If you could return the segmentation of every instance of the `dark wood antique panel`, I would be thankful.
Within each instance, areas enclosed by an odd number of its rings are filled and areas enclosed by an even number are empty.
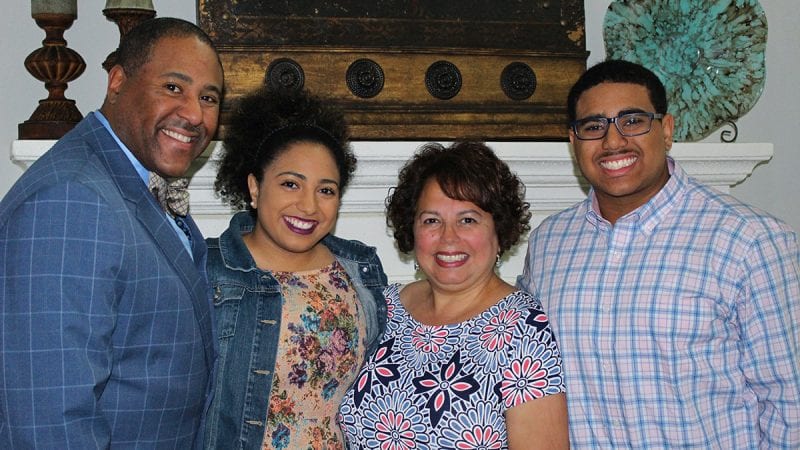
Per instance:
[[[233,100],[264,82],[285,90],[302,86],[332,98],[346,111],[356,140],[408,140],[451,139],[468,136],[492,140],[566,140],[565,97],[570,86],[586,67],[583,0],[542,1],[410,0],[336,1],[198,0],[199,22],[218,46],[226,73],[227,99]],[[232,102],[226,100],[221,129],[223,133]]]

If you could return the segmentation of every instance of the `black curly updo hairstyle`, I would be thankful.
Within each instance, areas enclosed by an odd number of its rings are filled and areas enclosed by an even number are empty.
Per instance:
[[[525,186],[503,161],[498,158],[490,148],[481,142],[463,141],[447,147],[437,143],[426,144],[404,165],[399,174],[398,184],[386,199],[387,225],[392,229],[399,250],[406,254],[414,249],[414,227],[418,201],[427,181],[431,179],[436,180],[444,194],[452,199],[471,202],[490,214],[494,221],[500,256],[518,242],[519,238],[530,229],[529,223],[531,216],[528,203],[524,201]]]
[[[293,144],[300,142],[318,143],[329,149],[339,171],[339,190],[340,196],[349,182],[356,167],[356,160],[349,143],[349,130],[342,112],[327,101],[304,90],[274,90],[265,86],[241,98],[234,109],[223,139],[224,144],[214,187],[219,197],[237,209],[252,209],[247,179],[249,174],[253,174],[257,181],[261,183],[265,169],[281,154]]]

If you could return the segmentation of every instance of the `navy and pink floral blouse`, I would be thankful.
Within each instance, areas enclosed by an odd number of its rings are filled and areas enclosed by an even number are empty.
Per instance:
[[[560,355],[547,318],[538,301],[522,290],[510,294],[479,315],[461,323],[441,326],[428,326],[415,321],[404,308],[399,299],[400,284],[393,284],[385,290],[389,314],[387,330],[376,353],[367,360],[340,407],[339,421],[350,447],[357,449],[448,449],[471,448],[503,449],[508,447],[504,415],[505,411],[518,405],[548,395],[565,392]]]

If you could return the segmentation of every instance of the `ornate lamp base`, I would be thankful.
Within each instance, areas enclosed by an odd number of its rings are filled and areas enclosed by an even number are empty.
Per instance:
[[[86,67],[85,61],[78,53],[66,46],[66,42],[63,38],[64,31],[70,27],[75,19],[76,15],[43,13],[32,16],[39,27],[45,30],[46,36],[42,43],[43,47],[33,51],[26,59],[24,64],[29,73],[44,83],[49,93],[48,98],[40,101],[38,106],[29,119],[18,126],[19,139],[58,139],[75,126],[83,117],[75,105],[75,101],[65,98],[64,93],[67,88],[67,84],[80,76]]]
[[[77,108],[74,100],[67,99],[63,101],[56,101],[40,100],[39,105],[32,115],[30,119],[18,125],[18,133],[19,139],[59,139],[76,125],[83,117]]]
[[[110,20],[118,25],[121,37],[128,33],[133,27],[146,20],[155,17],[156,13],[154,10],[133,8],[108,8],[103,10],[103,14]],[[108,55],[102,65],[107,72],[114,66],[116,59],[116,50]]]

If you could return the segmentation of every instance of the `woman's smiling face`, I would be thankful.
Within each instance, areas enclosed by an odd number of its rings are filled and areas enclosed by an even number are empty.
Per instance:
[[[420,268],[432,284],[444,290],[456,291],[476,285],[494,276],[494,267],[499,249],[498,240],[492,215],[471,202],[452,199],[445,194],[435,179],[428,179],[418,201],[414,227],[415,254]]]
[[[330,150],[325,146],[315,142],[302,141],[293,143],[265,168],[262,180],[259,184],[253,174],[248,177],[248,184],[257,216],[257,223],[253,231],[258,244],[266,246],[265,250],[274,256],[290,258],[308,253],[334,228],[338,215],[340,200],[339,172]]]

